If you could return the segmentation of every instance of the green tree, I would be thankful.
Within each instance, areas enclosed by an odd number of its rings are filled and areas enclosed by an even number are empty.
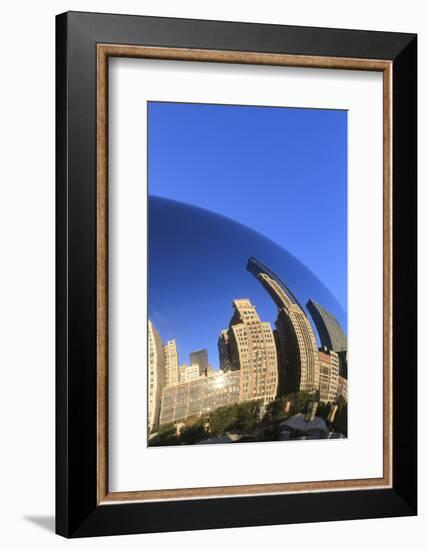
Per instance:
[[[204,426],[205,421],[201,419],[190,426],[186,426],[181,432],[179,437],[179,441],[184,444],[193,444],[199,442],[207,436]]]
[[[210,419],[210,430],[213,435],[218,436],[224,435],[227,432],[235,432],[243,434],[251,433],[258,423],[259,417],[260,405],[260,401],[247,401],[249,402],[240,403],[225,407],[220,407],[211,414]]]
[[[220,436],[224,434],[233,424],[237,418],[237,414],[236,405],[225,407],[221,407],[216,410],[211,414],[210,419],[210,430],[212,434],[216,436]]]
[[[307,392],[296,392],[289,394],[285,397],[285,401],[291,401],[291,408],[290,412],[294,415],[300,413],[305,413],[308,402],[314,398]]]
[[[176,431],[176,426],[172,423],[168,423],[166,424],[160,425],[158,429],[157,440],[150,443],[151,446],[162,445],[172,445],[178,443],[178,439]]]
[[[256,401],[250,401],[238,405],[236,413],[236,419],[231,428],[235,430],[240,433],[249,433],[253,431],[256,426],[258,422],[258,417],[260,409],[260,402]]]
[[[176,428],[174,424],[175,423],[168,423],[166,424],[160,425],[158,429],[158,437],[167,437],[173,434],[175,435],[176,433]]]
[[[266,412],[264,420],[266,422],[264,423],[275,422],[285,417],[285,407],[286,399],[283,395],[282,397],[276,399],[268,404],[266,408]]]

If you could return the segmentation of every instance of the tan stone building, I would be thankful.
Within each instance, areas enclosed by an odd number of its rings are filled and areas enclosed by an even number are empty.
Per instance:
[[[240,386],[239,401],[260,400],[267,403],[275,399],[278,386],[278,368],[276,348],[272,329],[269,323],[261,321],[254,307],[248,299],[233,300],[234,313],[227,331],[222,331],[219,338],[219,348],[221,364],[221,368],[226,371],[239,371],[240,379]]]
[[[160,412],[162,392],[165,382],[165,366],[163,348],[161,338],[150,320],[148,323],[148,430],[150,431],[158,425]]]
[[[181,384],[189,382],[197,379],[202,376],[205,378],[206,374],[200,374],[200,369],[198,364],[188,366],[184,364],[179,366],[179,383]]]
[[[315,335],[309,320],[300,304],[289,288],[272,272],[262,264],[253,258],[249,258],[247,268],[259,281],[271,297],[278,308],[278,316],[276,322],[276,338],[278,354],[279,372],[279,395],[284,395],[288,393],[299,391],[312,392],[318,390],[320,379],[318,350]]]
[[[339,358],[337,353],[324,347],[319,350],[320,378],[320,384],[319,388],[320,394],[320,401],[326,403],[332,403],[337,400],[339,388]]]
[[[162,402],[160,417],[160,424],[174,423],[193,416],[202,416],[222,406],[229,406],[239,401],[239,389],[240,373],[231,371],[226,373],[222,371],[219,371],[209,377],[203,376],[195,380],[173,386],[165,387],[163,391]]]
[[[169,340],[162,350],[164,350],[165,366],[165,386],[169,386],[178,384],[179,380],[179,374],[178,355],[175,340]]]
[[[347,379],[341,376],[339,376],[338,385],[338,395],[341,395],[347,402],[348,400],[348,383]]]

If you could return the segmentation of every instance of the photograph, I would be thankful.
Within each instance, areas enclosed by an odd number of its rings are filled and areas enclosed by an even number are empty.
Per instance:
[[[348,258],[348,110],[270,106],[167,102],[147,101],[148,261],[148,335],[147,386],[142,393],[147,396],[148,447],[237,443],[343,439],[348,437],[348,347],[347,342]]]
[[[428,476],[423,472],[427,414],[426,337],[427,292],[423,292],[428,237],[426,180],[423,129],[428,128],[428,109],[419,109],[428,67],[428,22],[422,2],[261,2],[236,1],[52,2],[4,2],[0,38],[4,41],[1,127],[3,131],[0,193],[1,257],[1,444],[0,549],[74,550],[101,550],[171,549],[176,550],[264,550],[279,543],[291,547],[345,544],[348,550],[362,550],[380,541],[386,550],[423,548],[428,532]]]

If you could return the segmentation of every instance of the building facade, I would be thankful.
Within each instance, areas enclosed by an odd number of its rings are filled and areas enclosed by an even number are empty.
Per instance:
[[[337,353],[326,348],[321,348],[319,351],[320,377],[320,383],[319,387],[320,397],[320,401],[326,403],[332,403],[337,400],[339,388],[339,358]]]
[[[195,364],[189,366],[184,364],[179,367],[179,383],[181,384],[186,383],[199,378],[206,376],[206,373],[201,375],[199,365]]]
[[[178,355],[175,340],[169,340],[162,350],[164,350],[165,368],[165,386],[169,386],[178,384],[179,380],[179,374]]]
[[[272,329],[269,323],[261,321],[254,307],[248,299],[233,300],[234,314],[230,322],[229,329],[220,333],[219,344],[221,369],[225,371],[239,371],[240,383],[239,401],[261,400],[265,404],[275,399],[278,387],[278,365],[276,348]]]
[[[319,388],[319,359],[316,338],[309,320],[299,302],[289,288],[269,269],[254,258],[250,258],[246,267],[262,285],[271,297],[278,309],[275,338],[277,346],[279,379],[279,387],[278,392],[279,396],[298,391],[313,392]]]
[[[341,376],[339,376],[338,387],[338,396],[342,396],[347,402],[348,400],[348,383],[347,379]]]
[[[310,313],[319,335],[321,346],[337,352],[342,352],[347,350],[347,339],[337,319],[333,315],[320,305],[313,300],[309,300],[306,307]]]
[[[240,373],[231,371],[226,373],[219,371],[211,376],[205,377],[201,377],[197,379],[186,383],[164,388],[163,392],[160,416],[160,424],[174,423],[185,419],[194,416],[200,417],[222,406],[227,406],[238,402],[240,390],[239,391]]]
[[[165,384],[165,365],[163,349],[161,338],[150,320],[148,323],[148,428],[149,432],[156,428],[159,422],[162,394],[163,388]]]
[[[265,405],[278,397],[299,391],[313,393],[319,390],[320,401],[324,403],[335,403],[340,395],[348,399],[346,338],[335,318],[311,299],[307,304],[324,345],[318,349],[314,331],[305,311],[291,290],[271,270],[253,258],[249,258],[247,267],[273,300],[278,310],[274,332],[268,322],[261,321],[256,309],[248,299],[237,299],[232,302],[233,314],[228,328],[221,331],[218,341],[220,371],[216,371],[208,364],[208,351],[204,349],[190,353],[190,365],[179,365],[175,340],[170,340],[163,347],[161,338],[149,321],[149,367],[148,422],[150,431],[159,424],[180,422],[192,416],[203,416],[222,406],[257,400]]]

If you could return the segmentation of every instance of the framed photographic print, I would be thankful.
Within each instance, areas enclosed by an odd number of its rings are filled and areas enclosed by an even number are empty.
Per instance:
[[[417,509],[416,425],[416,35],[405,34],[70,12],[57,18],[57,533],[71,537],[414,515]]]

